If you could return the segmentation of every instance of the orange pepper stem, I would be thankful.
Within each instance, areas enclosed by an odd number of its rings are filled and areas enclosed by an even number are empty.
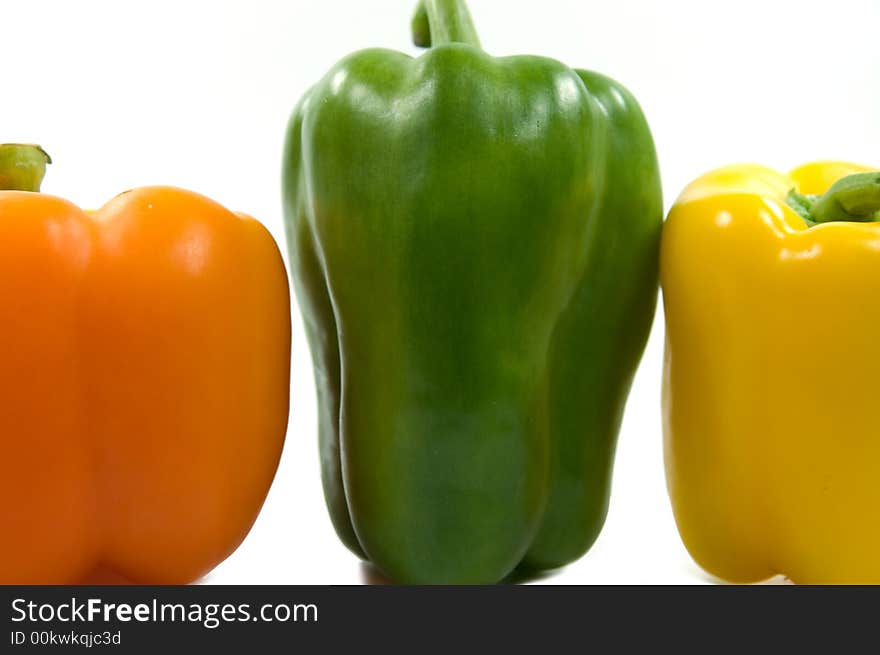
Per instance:
[[[15,190],[39,192],[42,181],[45,174],[47,164],[51,163],[51,158],[40,146],[32,144],[0,144],[0,190]]]
[[[824,194],[818,197],[804,196],[793,192],[789,194],[789,204],[805,218],[814,223],[821,223],[837,221],[865,222],[880,221],[880,172],[869,172],[850,175],[839,180]]]

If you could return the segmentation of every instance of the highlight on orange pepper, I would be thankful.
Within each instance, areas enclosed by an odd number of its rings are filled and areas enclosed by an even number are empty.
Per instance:
[[[0,584],[60,584],[119,579],[139,584],[186,583],[208,572],[237,548],[257,517],[276,470],[285,436],[288,412],[290,345],[289,293],[285,268],[274,239],[260,223],[192,192],[170,187],[145,187],[123,193],[89,214],[64,199],[38,193],[48,156],[36,146],[0,145],[0,224]]]

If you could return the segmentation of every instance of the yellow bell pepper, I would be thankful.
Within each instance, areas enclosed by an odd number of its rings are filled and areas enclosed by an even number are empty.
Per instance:
[[[880,258],[880,189],[880,175],[860,165],[817,161],[785,175],[757,165],[730,166],[709,173],[687,186],[670,212],[662,237],[661,274],[666,321],[666,347],[663,390],[665,457],[668,488],[681,537],[692,556],[707,572],[729,581],[752,582],[782,574],[799,583],[880,583]]]

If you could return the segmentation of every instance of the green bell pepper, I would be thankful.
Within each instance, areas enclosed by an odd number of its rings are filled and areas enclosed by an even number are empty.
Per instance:
[[[420,4],[412,26],[415,43],[430,48],[418,58],[383,49],[369,49],[347,56],[306,93],[290,119],[284,157],[284,207],[293,276],[313,359],[319,402],[319,438],[325,496],[335,528],[345,545],[396,581],[410,583],[495,583],[517,567],[554,568],[580,557],[596,539],[607,511],[615,443],[629,387],[647,338],[656,303],[662,200],[657,161],[650,132],[638,104],[626,89],[605,77],[533,55],[494,59],[481,50],[465,3],[458,0],[427,0]]]

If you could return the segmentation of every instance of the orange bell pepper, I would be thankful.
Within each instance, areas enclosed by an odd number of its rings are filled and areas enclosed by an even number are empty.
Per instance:
[[[170,187],[141,188],[123,193],[95,212],[86,212],[60,198],[37,193],[47,157],[36,147],[0,146],[0,188],[29,189],[0,191],[0,524],[0,583],[75,583],[120,578],[135,583],[185,583],[198,578],[231,554],[247,534],[264,501],[279,460],[287,424],[290,350],[289,294],[285,267],[273,238],[259,222],[194,193]]]

